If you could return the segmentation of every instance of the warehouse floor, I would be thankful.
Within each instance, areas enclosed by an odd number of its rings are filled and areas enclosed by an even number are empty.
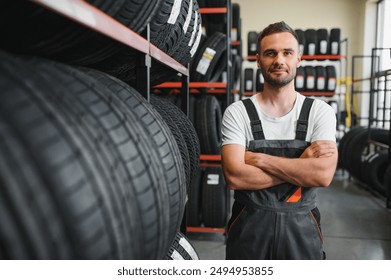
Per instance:
[[[324,238],[324,249],[327,255],[327,259],[336,260],[376,260],[391,259],[391,210],[385,207],[385,199],[374,195],[370,193],[352,179],[350,181],[347,174],[338,170],[330,187],[325,189],[320,189],[318,193],[318,206],[322,215],[321,221]],[[225,258],[225,236],[221,233],[193,233],[188,233],[188,238],[196,250],[201,260],[220,260]]]

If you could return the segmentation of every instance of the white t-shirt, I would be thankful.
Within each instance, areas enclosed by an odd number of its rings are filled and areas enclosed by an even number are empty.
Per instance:
[[[291,111],[285,115],[277,118],[266,115],[260,107],[256,99],[256,94],[250,98],[255,105],[257,112],[262,124],[264,134],[266,140],[291,140],[295,139],[296,126],[305,97],[297,92],[297,96],[295,104]],[[248,147],[249,141],[253,140],[249,117],[242,101],[237,101],[226,108],[222,121],[222,145],[231,144],[239,144]],[[319,140],[329,140],[336,141],[336,117],[334,109],[325,102],[316,98],[312,105],[309,117],[309,123],[307,131],[306,141],[312,142]]]

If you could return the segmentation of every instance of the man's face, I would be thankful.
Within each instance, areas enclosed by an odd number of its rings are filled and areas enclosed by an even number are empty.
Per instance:
[[[258,55],[257,53],[257,60],[258,66],[261,70],[266,83],[267,81],[271,86],[280,88],[290,83],[296,77],[296,70],[299,65],[301,58],[298,48],[298,43],[294,36],[286,31],[282,33],[276,33],[264,37],[260,43],[260,50]]]

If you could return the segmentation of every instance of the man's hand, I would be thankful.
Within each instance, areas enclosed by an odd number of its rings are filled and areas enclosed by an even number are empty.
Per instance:
[[[329,157],[337,153],[337,147],[335,143],[331,141],[320,140],[314,142],[308,147],[305,150],[300,157],[301,158],[316,158]]]

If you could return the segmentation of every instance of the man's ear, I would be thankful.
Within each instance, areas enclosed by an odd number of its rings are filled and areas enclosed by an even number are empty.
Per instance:
[[[261,68],[260,57],[258,52],[256,55],[257,67],[260,68]]]
[[[301,67],[300,66],[301,61],[302,59],[301,60],[302,55],[300,52],[298,55],[298,61],[297,68]]]

